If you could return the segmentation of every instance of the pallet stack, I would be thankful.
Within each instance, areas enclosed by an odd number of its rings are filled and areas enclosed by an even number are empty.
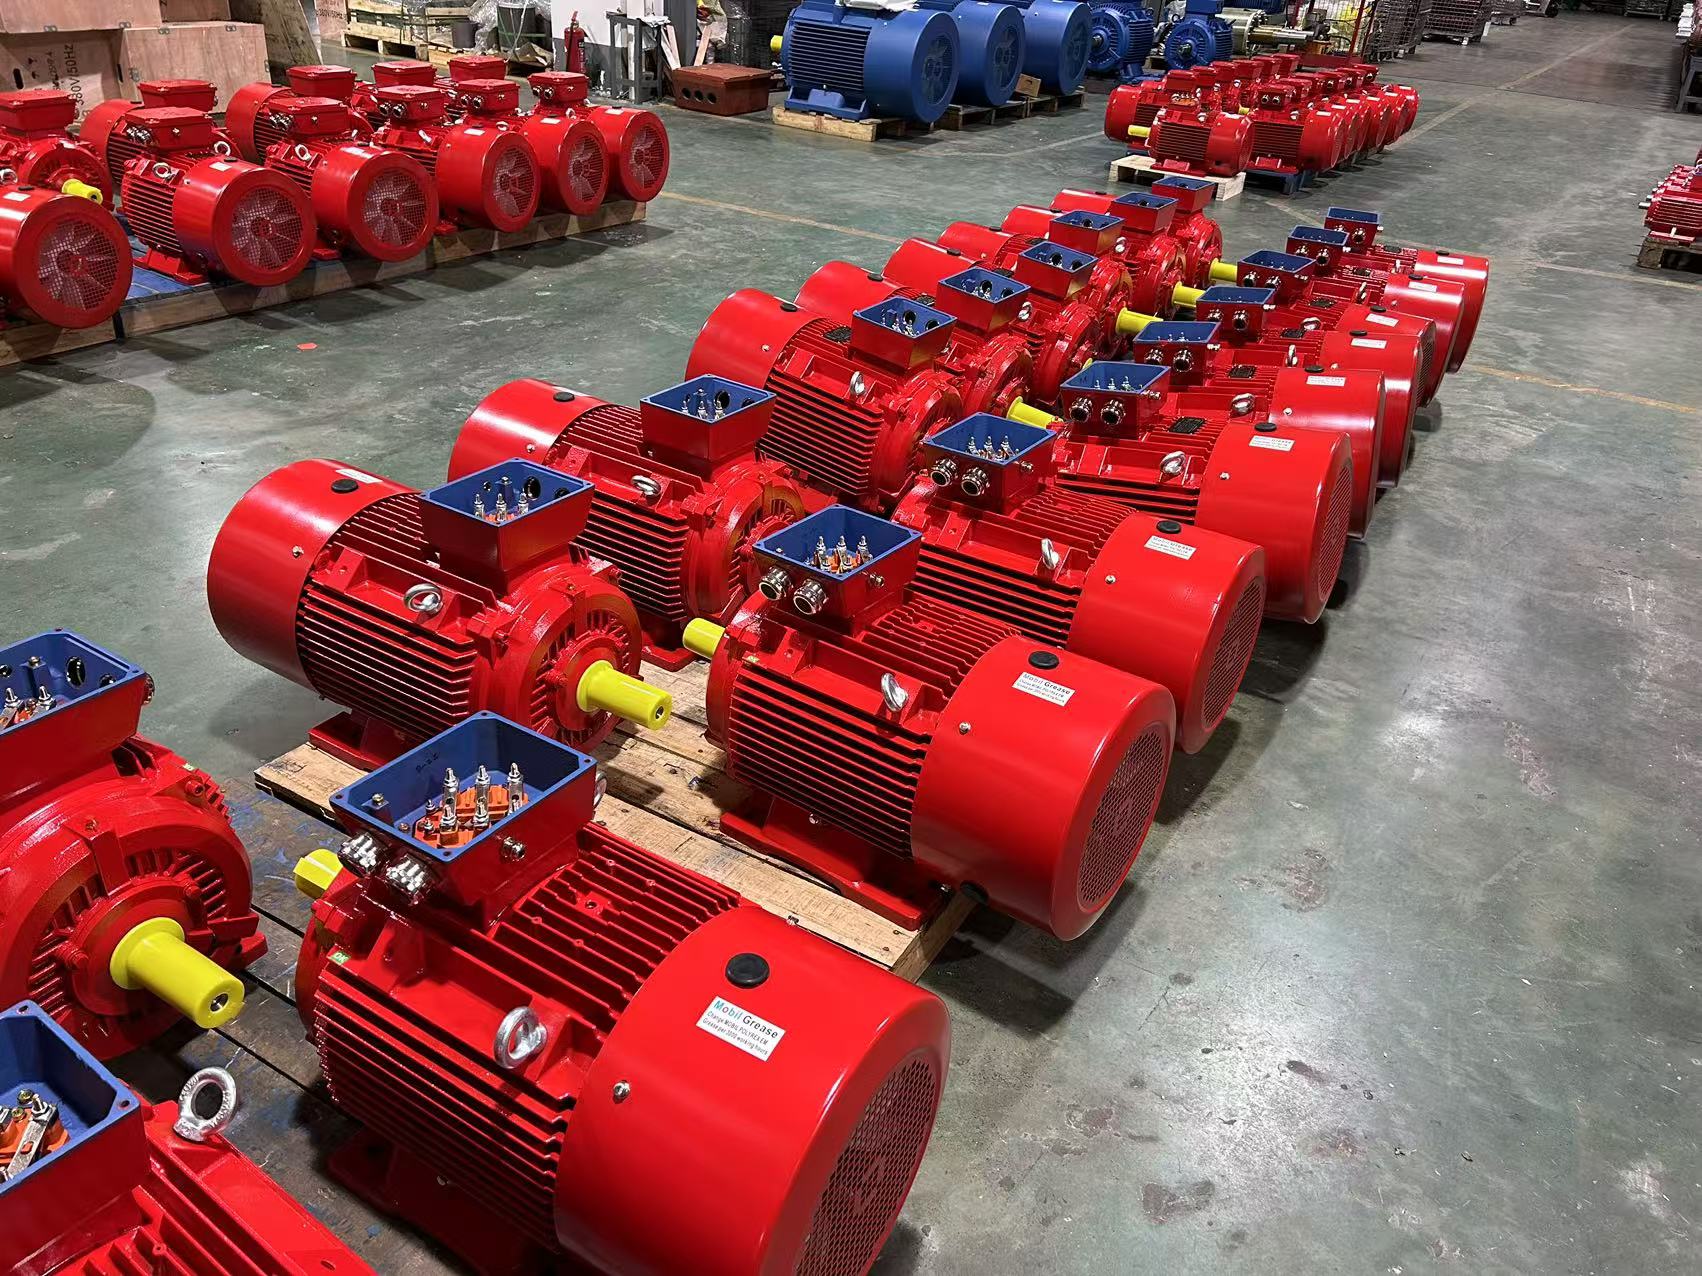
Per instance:
[[[346,0],[343,36],[344,47],[390,58],[412,58],[444,65],[457,47],[453,35],[454,24],[469,21],[469,7],[465,0]]]
[[[1430,17],[1425,29],[1425,38],[1446,39],[1463,44],[1482,39],[1490,23],[1494,10],[1494,0],[1433,0]]]

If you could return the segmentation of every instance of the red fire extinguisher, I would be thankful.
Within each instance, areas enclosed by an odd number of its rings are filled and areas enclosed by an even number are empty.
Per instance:
[[[563,40],[565,51],[565,70],[584,73],[584,60],[583,47],[586,33],[584,28],[579,24],[577,11],[574,11],[563,33]]]

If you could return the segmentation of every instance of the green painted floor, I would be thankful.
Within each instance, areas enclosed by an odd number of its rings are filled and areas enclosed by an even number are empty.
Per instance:
[[[981,914],[924,978],[952,1009],[956,1056],[935,1140],[881,1274],[1170,1271],[1688,1273],[1702,1267],[1702,859],[1702,623],[1702,371],[1698,277],[1637,271],[1643,193],[1702,140],[1697,120],[1666,110],[1676,49],[1669,25],[1589,14],[1494,29],[1483,45],[1429,44],[1384,72],[1425,92],[1418,128],[1379,160],[1287,201],[1252,191],[1220,211],[1232,251],[1270,245],[1332,201],[1382,209],[1397,236],[1495,256],[1494,290],[1471,360],[1427,412],[1417,462],[1350,563],[1356,583],[1314,630],[1269,626],[1229,723],[1205,754],[1178,760],[1159,824],[1111,915],[1073,946]],[[223,780],[251,848],[274,947],[248,1015],[224,1036],[181,1037],[125,1066],[156,1097],[204,1061],[232,1065],[249,1097],[233,1136],[386,1273],[446,1270],[424,1244],[331,1187],[317,1163],[343,1126],[313,1091],[314,1065],[287,1003],[296,901],[287,866],[324,836],[318,824],[252,792],[252,767],[300,742],[325,706],[227,650],[206,617],[202,576],[211,536],[242,490],[276,465],[325,454],[420,485],[442,478],[449,444],[472,404],[505,378],[536,373],[626,403],[677,378],[699,323],[726,293],[749,284],[785,294],[832,257],[878,266],[898,239],[1100,181],[1112,157],[1092,98],[1084,111],[874,147],[669,110],[674,175],[646,224],[16,369],[0,377],[0,589],[7,637],[69,625],[148,667],[159,687],[145,726]]]

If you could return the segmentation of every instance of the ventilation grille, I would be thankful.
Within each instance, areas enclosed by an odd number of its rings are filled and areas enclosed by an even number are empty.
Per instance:
[[[1259,630],[1264,605],[1265,583],[1262,575],[1247,585],[1232,612],[1213,655],[1202,698],[1201,714],[1206,730],[1214,729],[1226,714],[1245,673]]]
[[[1136,738],[1107,785],[1094,816],[1080,862],[1078,877],[1078,902],[1089,913],[1101,907],[1126,879],[1155,815],[1168,764],[1168,747],[1164,729],[1154,724]]]
[[[797,1276],[860,1276],[873,1264],[878,1247],[893,1227],[921,1161],[940,1099],[940,1076],[930,1058],[914,1054],[895,1068],[871,1099],[842,1150],[814,1212],[796,1271]]]

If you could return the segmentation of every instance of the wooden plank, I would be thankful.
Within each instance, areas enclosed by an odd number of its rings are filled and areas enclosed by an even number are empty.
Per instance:
[[[204,79],[213,82],[221,108],[241,86],[268,78],[266,32],[258,25],[236,22],[191,22],[125,30],[119,35],[120,61],[126,83],[133,85],[146,80],[185,77]]]
[[[757,904],[914,981],[974,907],[967,897],[955,896],[919,931],[900,927],[784,863],[758,853],[723,835],[720,816],[743,802],[749,790],[725,774],[721,752],[701,737],[701,726],[678,718],[661,732],[621,731],[597,750],[600,770],[609,787],[596,817],[606,827],[666,859],[729,886]],[[329,797],[363,773],[306,743],[257,768],[253,779],[260,790],[324,820],[333,820]],[[702,703],[705,667],[699,664],[673,674],[647,669],[646,676],[680,689],[680,702],[689,709]]]
[[[1158,161],[1149,155],[1132,154],[1112,162],[1109,171],[1109,182],[1114,183],[1134,183],[1148,185],[1166,176],[1177,175],[1156,167]],[[1216,187],[1214,198],[1220,203],[1237,197],[1244,191],[1246,174],[1242,173],[1229,178],[1210,175],[1187,174],[1211,183]]]
[[[103,324],[81,329],[63,329],[39,323],[0,327],[0,366],[48,357],[105,343],[117,337],[111,320]]]
[[[274,71],[284,71],[291,67],[316,63],[320,56],[301,0],[230,0],[231,17],[238,22],[258,24],[264,29],[267,62]]]
[[[783,106],[776,106],[771,109],[771,118],[775,123],[784,127],[824,134],[850,140],[870,142],[889,137],[898,137],[931,131],[931,126],[892,117],[876,117],[859,120],[847,120],[828,115],[799,111]]]

